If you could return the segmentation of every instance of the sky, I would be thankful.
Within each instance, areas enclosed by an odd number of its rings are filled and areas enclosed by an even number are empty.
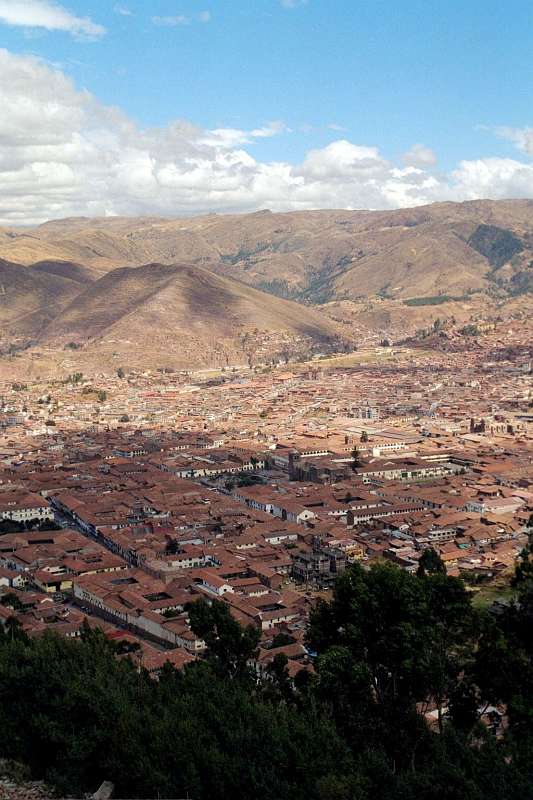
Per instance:
[[[447,0],[149,0],[0,0],[0,225],[35,224],[51,218],[80,215],[163,215],[327,208],[397,208],[439,201],[533,196],[533,5],[530,0]]]

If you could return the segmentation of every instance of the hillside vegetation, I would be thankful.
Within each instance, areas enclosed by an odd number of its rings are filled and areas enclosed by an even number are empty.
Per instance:
[[[30,641],[12,619],[0,630],[0,757],[27,763],[35,779],[45,779],[67,795],[94,791],[104,779],[115,783],[117,797],[191,797],[197,800],[368,800],[508,800],[533,798],[533,651],[531,634],[533,595],[531,565],[526,556],[517,572],[516,584],[520,605],[512,605],[498,618],[474,609],[461,580],[445,576],[438,558],[420,560],[426,565],[419,575],[411,575],[390,564],[375,565],[367,572],[356,564],[339,578],[331,602],[321,601],[312,615],[308,635],[309,649],[316,654],[314,675],[304,671],[291,681],[282,655],[275,658],[267,676],[260,681],[250,667],[260,635],[256,628],[241,628],[223,601],[196,601],[189,610],[193,630],[208,643],[207,658],[178,672],[167,665],[156,682],[133,659],[119,655],[101,632],[85,627],[80,643],[47,635]]]

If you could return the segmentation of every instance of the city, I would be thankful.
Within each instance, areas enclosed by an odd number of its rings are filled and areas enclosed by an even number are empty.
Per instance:
[[[533,73],[532,2],[344,0],[0,0],[0,800],[533,800]]]
[[[2,385],[0,501],[0,557],[3,618],[14,612],[23,629],[32,636],[49,629],[70,637],[79,636],[84,622],[100,627],[110,639],[134,644],[141,664],[157,673],[166,659],[179,667],[202,655],[206,644],[190,630],[186,607],[198,597],[222,599],[240,623],[257,627],[262,635],[257,667],[285,650],[291,673],[314,668],[304,641],[310,608],[350,563],[388,560],[413,574],[425,549],[436,549],[449,575],[462,576],[479,604],[508,597],[513,566],[526,543],[533,516],[533,429],[530,328],[497,324],[477,340],[477,350],[439,353],[404,346],[376,347],[353,354],[354,366],[336,366],[349,356],[208,374],[124,372],[91,380],[78,373],[60,382]],[[282,631],[292,642],[280,650],[271,644]]]

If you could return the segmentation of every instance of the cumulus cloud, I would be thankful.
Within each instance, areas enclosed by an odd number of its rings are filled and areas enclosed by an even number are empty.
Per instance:
[[[51,31],[65,31],[79,38],[98,38],[105,34],[105,27],[95,23],[88,17],[78,17],[63,7],[50,0],[0,0],[0,22],[10,25],[28,28],[41,28]]]
[[[404,163],[409,166],[424,167],[433,166],[437,160],[435,153],[429,148],[421,144],[414,144],[403,156]]]
[[[309,180],[347,181],[352,180],[368,180],[374,177],[378,178],[387,168],[387,162],[379,156],[378,148],[355,145],[346,140],[338,140],[321,149],[312,149],[307,155],[303,163],[298,169],[298,173]]]
[[[509,158],[485,158],[471,161],[461,161],[457,169],[452,172],[452,177],[457,194],[463,199],[489,198],[493,199],[518,198],[533,198],[533,164],[520,162]]]
[[[182,215],[212,211],[249,211],[264,208],[279,210],[325,208],[392,208],[445,200],[533,196],[533,163],[513,159],[491,158],[460,162],[451,174],[433,172],[429,166],[391,164],[374,146],[353,143],[344,138],[308,152],[300,164],[259,160],[254,154],[254,146],[268,136],[282,135],[287,129],[282,122],[272,122],[248,131],[231,128],[205,130],[185,120],[175,120],[162,127],[142,129],[119,109],[102,104],[88,92],[78,90],[64,73],[34,56],[14,55],[0,48],[0,224],[35,224],[51,218],[79,215],[143,214]]]

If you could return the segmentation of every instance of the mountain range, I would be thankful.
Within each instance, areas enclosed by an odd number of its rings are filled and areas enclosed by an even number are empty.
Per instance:
[[[143,218],[80,218],[52,221],[34,228],[0,229],[0,345],[95,348],[134,357],[141,349],[147,356],[164,352],[176,363],[224,364],[326,347],[348,348],[356,343],[362,327],[396,336],[439,315],[467,318],[524,298],[529,303],[533,286],[533,200],[451,202],[394,211],[307,211],[283,213],[264,211],[243,215],[212,215],[183,219]]]

